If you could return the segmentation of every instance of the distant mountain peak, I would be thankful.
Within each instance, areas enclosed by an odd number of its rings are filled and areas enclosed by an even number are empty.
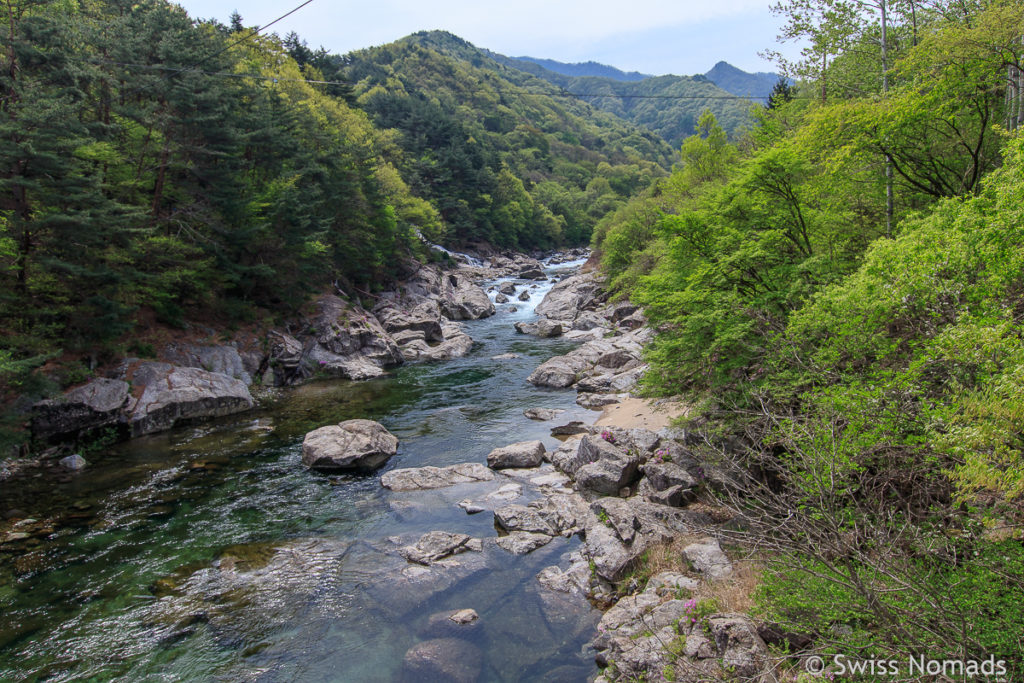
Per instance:
[[[722,89],[732,94],[757,99],[767,100],[779,78],[778,74],[765,72],[748,73],[724,61],[719,61],[708,71],[703,75],[709,80]]]

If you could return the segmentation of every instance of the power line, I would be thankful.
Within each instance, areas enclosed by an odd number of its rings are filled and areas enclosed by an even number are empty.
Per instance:
[[[291,10],[268,23],[261,26],[221,49],[195,63],[189,67],[174,69],[160,80],[166,81],[169,80],[178,74],[189,71],[197,71],[199,67],[214,58],[223,54],[234,47],[255,37],[263,31],[298,11],[313,2],[315,0],[306,0]],[[126,98],[142,90],[151,87],[156,84],[150,84],[140,86],[126,94]]]

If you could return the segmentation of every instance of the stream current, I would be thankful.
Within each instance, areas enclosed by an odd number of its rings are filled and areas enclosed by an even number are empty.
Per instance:
[[[37,520],[54,519],[52,534],[36,536],[15,552],[0,552],[0,680],[105,681],[401,681],[403,657],[410,647],[430,639],[456,636],[480,656],[478,681],[582,681],[597,672],[586,644],[600,615],[581,599],[541,590],[535,575],[579,547],[578,539],[557,539],[528,555],[516,556],[488,544],[476,563],[447,581],[421,587],[402,579],[407,563],[394,553],[396,535],[408,544],[429,530],[445,530],[489,539],[497,535],[490,511],[469,516],[455,504],[468,493],[460,489],[395,493],[381,487],[380,475],[388,469],[485,461],[490,449],[518,441],[540,438],[550,451],[559,443],[548,434],[552,425],[594,416],[574,403],[575,392],[534,388],[525,379],[541,361],[575,347],[575,343],[516,334],[513,323],[535,319],[534,309],[553,283],[517,282],[532,298],[498,305],[495,317],[462,323],[476,344],[471,354],[455,360],[397,367],[389,377],[365,382],[318,381],[288,391],[268,409],[182,428],[85,454],[90,466],[66,481],[27,480],[13,492],[0,482],[0,512],[16,506]],[[380,421],[400,439],[399,453],[382,470],[367,476],[328,476],[308,471],[300,462],[301,439],[311,429],[355,417]],[[478,622],[458,628],[436,615],[465,607],[479,612]],[[522,411],[534,407],[565,409],[554,422],[531,422]],[[551,276],[575,270],[580,261],[547,268]],[[527,486],[519,504],[538,495]]]

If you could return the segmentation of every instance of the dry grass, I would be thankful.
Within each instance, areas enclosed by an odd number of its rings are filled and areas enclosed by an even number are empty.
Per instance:
[[[698,600],[714,600],[718,606],[718,612],[730,612],[747,613],[754,607],[753,594],[759,583],[763,572],[763,563],[759,557],[737,557],[738,553],[734,550],[727,552],[733,562],[733,573],[728,577],[714,581],[701,580],[700,584],[693,596]],[[678,572],[697,578],[683,554],[683,548],[708,536],[701,534],[684,534],[676,537],[669,543],[660,544],[649,549],[643,566],[638,568],[637,573],[649,577],[662,572]]]

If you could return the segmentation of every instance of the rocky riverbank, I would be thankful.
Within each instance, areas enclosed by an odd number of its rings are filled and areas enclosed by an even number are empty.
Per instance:
[[[376,294],[338,291],[321,295],[300,315],[282,327],[233,334],[192,329],[154,350],[156,358],[128,357],[99,377],[54,399],[37,403],[31,413],[31,432],[36,443],[79,443],[102,435],[108,439],[149,435],[186,422],[247,411],[278,389],[325,377],[365,380],[384,376],[390,368],[409,362],[446,360],[466,355],[475,344],[458,322],[492,316],[496,307],[478,282],[504,276],[538,280],[546,279],[541,262],[525,255],[496,255],[485,261],[445,268],[433,264],[407,263],[405,274],[394,289]],[[554,259],[576,259],[586,252],[570,252]]]

